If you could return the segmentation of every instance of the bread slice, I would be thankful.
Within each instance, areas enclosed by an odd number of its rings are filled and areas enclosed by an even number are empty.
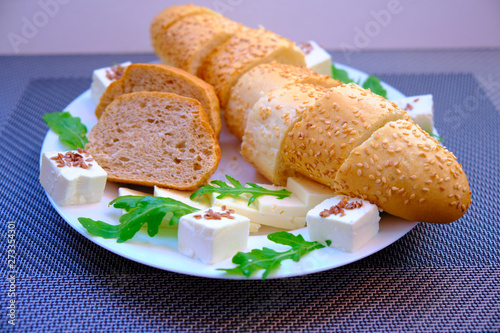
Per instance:
[[[233,35],[240,25],[220,15],[204,15],[200,14],[183,18],[169,27],[164,34],[164,37],[159,41],[157,53],[163,63],[171,65],[182,69],[194,75],[200,75],[199,71],[203,61],[217,46],[223,43]]]
[[[146,91],[171,92],[183,96],[195,99],[199,101],[207,113],[210,123],[218,137],[221,127],[219,102],[212,86],[200,79],[180,69],[166,65],[156,64],[130,64],[125,70],[122,78],[111,83],[103,94],[95,111],[96,116],[99,118],[109,104],[117,97],[121,95],[133,92]]]
[[[370,138],[361,145],[353,150],[336,175],[335,188],[340,193],[368,200],[390,214],[414,221],[441,223],[447,223],[457,220],[464,214],[471,204],[471,193],[465,173],[453,154],[440,145],[424,131],[419,127],[410,121],[399,120],[394,122],[390,122],[373,133]]]
[[[224,117],[230,131],[239,138],[242,139],[245,129],[248,114],[259,98],[266,95],[272,91],[283,87],[288,84],[297,83],[309,83],[328,88],[334,87],[340,85],[339,81],[335,80],[328,76],[321,75],[310,69],[305,67],[282,64],[275,62],[256,66],[241,76],[235,85],[231,88],[229,100],[224,110]]]
[[[168,7],[162,11],[154,18],[150,27],[150,33],[152,45],[155,53],[159,55],[160,50],[160,46],[165,33],[169,27],[178,21],[186,17],[199,14],[221,16],[220,14],[205,7],[197,6],[190,4],[180,5]]]
[[[380,96],[351,83],[347,85],[343,84],[332,89],[320,99],[311,112],[304,113],[302,119],[295,124],[284,141],[284,162],[296,171],[325,185],[333,187],[336,173],[353,149],[368,139],[373,132],[388,122],[401,119],[409,119],[408,114]]]
[[[107,172],[109,181],[137,184],[150,186],[154,185],[182,190],[193,190],[205,182],[215,171],[220,159],[220,150],[216,136],[200,103],[196,100],[169,93],[155,92],[137,92],[119,96],[111,103],[88,135],[89,142],[86,147],[100,166]]]
[[[294,123],[299,120],[304,112],[309,112],[323,95],[328,92],[328,88],[302,83],[294,83],[273,91],[261,97],[250,111],[240,153],[263,175],[275,185],[286,185],[287,177],[292,175],[284,168],[282,155],[283,151],[283,143]]]
[[[275,61],[286,64],[305,66],[305,57],[301,50],[292,42],[272,32],[262,29],[251,29],[243,27],[224,43],[218,46],[207,58],[204,64],[201,72],[201,76],[204,80],[213,85],[218,96],[222,107],[226,107],[229,97],[229,92],[231,88],[243,74],[252,68],[258,65]]]

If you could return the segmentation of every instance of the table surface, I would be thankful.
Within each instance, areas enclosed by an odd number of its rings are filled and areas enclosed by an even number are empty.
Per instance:
[[[455,154],[467,173],[473,194],[473,204],[463,218],[449,225],[420,224],[404,237],[389,247],[361,261],[329,271],[300,277],[265,281],[232,281],[197,278],[159,270],[138,264],[103,250],[77,233],[62,220],[51,206],[38,182],[38,161],[41,144],[48,128],[40,118],[44,113],[58,111],[89,87],[92,69],[123,61],[144,62],[157,60],[154,54],[64,55],[52,56],[0,56],[0,136],[1,140],[0,181],[1,200],[0,205],[2,263],[0,269],[4,280],[0,297],[3,313],[0,323],[1,330],[38,331],[302,331],[395,331],[500,332],[499,292],[500,276],[499,202],[500,193],[500,50],[491,50],[363,51],[352,54],[332,52],[333,60],[376,75],[408,95],[434,94],[436,127],[445,140],[444,144]],[[15,239],[16,271],[12,273],[7,264],[11,239]],[[8,323],[10,313],[15,313],[15,327]],[[15,302],[15,312],[7,308],[13,298]]]

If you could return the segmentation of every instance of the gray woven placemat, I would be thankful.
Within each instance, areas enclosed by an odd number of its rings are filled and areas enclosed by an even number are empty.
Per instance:
[[[38,182],[38,162],[40,148],[47,129],[41,118],[42,113],[60,110],[89,86],[89,78],[48,79],[31,81],[14,109],[10,112],[0,136],[1,141],[0,182],[2,197],[0,204],[1,233],[5,245],[6,221],[16,221],[18,328],[23,331],[128,331],[132,330],[251,331],[494,331],[500,330],[498,285],[500,281],[499,257],[499,169],[499,115],[473,77],[467,74],[378,75],[407,94],[432,93],[436,96],[436,126],[445,139],[445,143],[457,156],[469,176],[474,202],[464,218],[450,225],[421,224],[393,245],[365,259],[339,269],[295,278],[265,281],[227,281],[198,278],[162,271],[132,262],[102,249],[81,236],[62,220],[50,205]],[[468,103],[468,111],[457,113],[457,105]],[[1,292],[0,301],[6,305],[7,293]],[[0,328],[8,328],[6,320],[0,320]]]

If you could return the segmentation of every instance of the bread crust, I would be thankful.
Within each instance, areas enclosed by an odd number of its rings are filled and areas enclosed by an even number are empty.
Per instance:
[[[275,62],[256,66],[241,76],[235,85],[231,88],[229,100],[224,110],[224,118],[229,130],[241,140],[244,134],[248,114],[259,98],[266,95],[272,91],[293,83],[310,83],[321,87],[330,88],[340,85],[339,81],[335,80],[328,76],[321,75],[306,67],[283,64]]]
[[[159,54],[164,35],[168,28],[183,18],[194,15],[208,15],[221,16],[220,14],[205,7],[197,6],[190,4],[185,5],[171,6],[160,12],[153,20],[150,27],[150,35],[153,48],[156,54]]]
[[[289,132],[284,142],[284,162],[296,171],[325,185],[333,187],[336,173],[354,148],[361,144],[376,130],[389,121],[400,119],[409,119],[407,113],[385,99],[352,83],[333,88],[319,100],[311,111],[304,114],[301,120],[295,123],[293,127]]]
[[[148,91],[169,92],[198,100],[206,111],[211,125],[218,137],[221,127],[220,108],[218,99],[212,86],[191,74],[177,68],[161,64],[144,64],[138,63],[129,65],[125,70],[122,78],[111,83],[103,94],[95,111],[97,118],[99,118],[108,105],[117,97],[123,94],[142,91]]]
[[[394,122],[390,122],[372,134],[368,140],[353,150],[337,174],[335,181],[335,189],[340,193],[365,199],[375,204],[390,214],[414,221],[441,223],[450,223],[462,217],[471,204],[471,193],[465,173],[454,155],[443,147],[417,125],[410,121],[400,120]]]
[[[88,135],[89,143],[85,146],[100,166],[107,172],[109,181],[128,183],[150,186],[154,185],[182,190],[194,190],[207,181],[217,168],[221,154],[216,136],[200,103],[196,100],[170,93],[154,92],[136,92],[119,96],[111,103]]]
[[[292,42],[272,32],[262,29],[253,29],[241,27],[224,43],[220,45],[209,55],[204,63],[201,73],[201,76],[204,80],[213,85],[218,95],[222,107],[225,107],[229,98],[229,92],[231,88],[244,73],[257,65],[274,61],[287,64],[305,66],[305,57],[301,50]]]
[[[220,15],[193,15],[184,18],[171,25],[165,32],[158,44],[157,53],[162,62],[182,69],[197,76],[204,59],[219,45],[223,43],[230,38],[240,25]]]
[[[286,185],[287,177],[291,175],[288,169],[284,167],[282,159],[283,149],[283,143],[293,125],[301,118],[303,113],[310,112],[318,99],[328,92],[328,88],[302,83],[293,83],[269,93],[261,97],[250,111],[246,128],[241,147],[241,154],[248,161],[263,175],[275,185]]]

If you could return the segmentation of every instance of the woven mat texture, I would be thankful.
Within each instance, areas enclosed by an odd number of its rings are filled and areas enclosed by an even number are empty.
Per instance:
[[[198,278],[163,271],[138,264],[104,250],[78,234],[53,210],[38,181],[40,148],[48,128],[40,117],[45,113],[60,110],[89,87],[90,81],[87,77],[36,79],[28,83],[21,97],[3,120],[0,135],[0,186],[2,195],[0,205],[2,256],[6,259],[7,221],[16,221],[18,322],[15,328],[20,331],[199,331],[357,331],[437,331],[496,332],[500,330],[499,300],[500,269],[499,240],[500,167],[500,115],[474,77],[465,73],[435,74],[379,74],[382,79],[408,95],[431,93],[435,96],[436,127],[467,173],[473,193],[473,204],[463,218],[449,225],[420,224],[396,243],[364,260],[330,271],[294,278],[264,281],[233,281]],[[7,292],[1,292],[0,304],[7,304]],[[0,330],[9,328],[4,316],[0,321]],[[7,264],[1,264],[0,271],[6,277]]]

